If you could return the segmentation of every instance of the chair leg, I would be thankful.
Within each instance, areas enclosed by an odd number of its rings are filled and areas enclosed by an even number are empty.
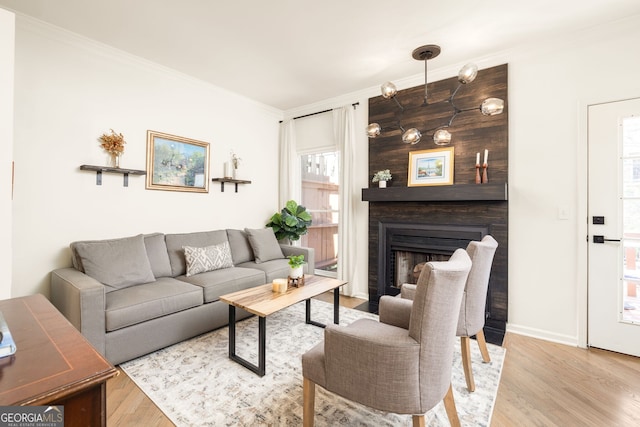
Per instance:
[[[314,418],[315,388],[315,383],[303,376],[303,427],[314,427]]]
[[[425,422],[424,415],[413,415],[413,427],[425,427]]]
[[[470,338],[466,336],[460,337],[461,349],[462,363],[466,381],[468,390],[471,392],[475,391],[475,385],[474,381],[471,361],[470,346]]]
[[[482,354],[483,362],[487,363],[491,361],[490,356],[488,351],[484,334],[482,328],[476,335],[476,340],[478,343],[481,354]]]
[[[452,388],[451,384],[445,396],[444,401],[446,412],[450,423],[452,427],[459,427],[461,426],[456,407],[455,403]],[[414,424],[415,427],[415,421]]]

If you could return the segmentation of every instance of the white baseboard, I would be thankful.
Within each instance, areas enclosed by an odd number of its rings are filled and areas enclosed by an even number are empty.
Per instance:
[[[570,345],[568,346],[578,347],[578,340],[577,336],[574,336],[559,334],[547,331],[514,324],[507,324],[506,331],[508,332],[540,339],[561,344]]]

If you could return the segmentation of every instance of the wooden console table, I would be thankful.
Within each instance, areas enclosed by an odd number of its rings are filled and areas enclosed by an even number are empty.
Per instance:
[[[42,294],[0,301],[0,308],[15,342],[17,349],[15,355],[0,359],[0,406],[47,405],[64,405],[65,426],[106,426],[106,380],[118,374],[115,367],[103,358],[94,348]]]

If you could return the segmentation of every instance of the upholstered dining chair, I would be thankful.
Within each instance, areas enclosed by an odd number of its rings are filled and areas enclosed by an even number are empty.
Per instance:
[[[428,262],[419,277],[413,302],[405,300],[410,306],[408,329],[384,322],[388,319],[394,321],[394,315],[383,315],[386,300],[396,298],[382,297],[380,301],[380,321],[369,319],[360,319],[345,327],[329,324],[324,332],[324,340],[302,355],[303,381],[303,426],[314,426],[315,385],[348,399],[381,411],[413,415],[413,426],[424,426],[424,414],[443,400],[451,426],[460,425],[451,386],[451,375],[456,326],[458,319],[458,312],[450,307],[459,307],[466,280],[471,267],[470,258],[463,249],[458,249],[447,262]]]
[[[486,299],[491,268],[498,243],[492,236],[486,235],[480,242],[474,241],[469,243],[466,250],[473,263],[466,284],[461,305],[456,335],[460,337],[462,361],[467,387],[470,392],[476,391],[472,368],[470,345],[470,337],[475,335],[484,363],[491,362],[483,330],[485,323]],[[416,292],[416,285],[403,284],[401,288],[401,299],[413,299]]]

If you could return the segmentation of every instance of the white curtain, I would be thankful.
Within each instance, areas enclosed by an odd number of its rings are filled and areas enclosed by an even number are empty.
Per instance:
[[[357,192],[355,186],[355,116],[353,106],[348,105],[343,107],[334,109],[333,113],[334,133],[335,139],[340,152],[340,213],[338,235],[338,262],[337,277],[342,280],[348,281],[347,285],[342,288],[342,294],[349,296],[354,296],[354,285],[356,278],[356,239],[357,233],[356,229],[355,212]]]
[[[300,204],[301,192],[301,184],[300,163],[297,155],[294,119],[290,119],[282,122],[280,126],[280,132],[279,189],[279,209],[285,206],[288,200],[294,200]]]

